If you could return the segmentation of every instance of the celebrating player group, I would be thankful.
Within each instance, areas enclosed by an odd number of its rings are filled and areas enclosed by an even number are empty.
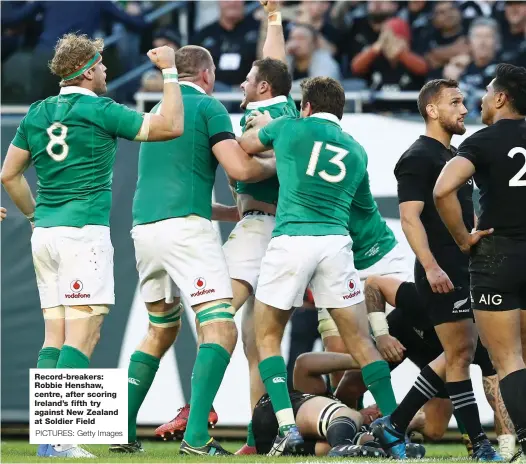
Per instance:
[[[131,356],[128,374],[128,442],[110,447],[116,453],[145,452],[136,435],[137,415],[155,377],[160,361],[176,340],[184,308],[195,313],[199,347],[191,379],[192,399],[176,418],[158,428],[158,435],[182,436],[181,455],[230,455],[209,433],[209,424],[219,420],[212,406],[239,336],[233,315],[242,308],[241,336],[249,367],[252,420],[248,428],[247,442],[236,454],[359,456],[403,459],[424,457],[425,448],[408,440],[412,430],[432,439],[440,438],[454,413],[471,457],[479,461],[506,461],[514,456],[517,441],[526,453],[526,138],[526,69],[506,64],[499,65],[482,101],[482,120],[488,127],[467,138],[457,150],[451,144],[452,135],[465,133],[463,96],[455,80],[433,80],[422,87],[417,102],[426,130],[401,156],[395,168],[403,232],[416,256],[414,274],[407,268],[400,246],[381,215],[370,191],[367,153],[357,140],[340,127],[346,97],[340,82],[323,76],[302,81],[300,110],[289,95],[291,87],[278,2],[263,1],[269,19],[262,60],[255,61],[243,84],[242,137],[236,138],[228,111],[213,95],[216,65],[207,49],[189,44],[175,52],[167,46],[148,51],[148,57],[163,72],[163,99],[145,115],[101,96],[107,90],[102,41],[70,33],[59,39],[49,69],[61,78],[59,94],[32,104],[11,143],[0,175],[4,189],[33,226],[31,245],[46,334],[37,361],[37,368],[87,368],[109,308],[114,302],[113,249],[110,237],[111,182],[118,138],[141,142],[132,231],[141,294],[150,320],[143,339]],[[294,308],[302,305],[305,291],[314,297],[325,352],[302,354],[294,368],[294,390],[288,389],[286,364],[279,350],[284,330]],[[485,394],[494,410],[500,450],[494,449],[482,428],[469,371],[472,362],[482,368]],[[412,389],[397,406],[389,373],[407,358],[421,369]],[[216,166],[221,165],[230,180],[236,207],[211,204]],[[39,444],[37,456],[94,457],[81,446]],[[223,247],[211,220],[238,222]],[[23,173],[34,163],[39,191],[35,200]],[[474,181],[480,190],[480,217],[475,217],[472,198]],[[368,390],[377,404],[364,410],[360,400]]]

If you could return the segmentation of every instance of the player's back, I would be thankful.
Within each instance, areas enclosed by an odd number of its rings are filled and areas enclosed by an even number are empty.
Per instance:
[[[279,129],[281,135],[274,142],[280,188],[276,227],[273,235],[347,235],[351,203],[358,187],[362,181],[366,171],[366,154],[362,147],[348,134],[342,130],[336,117],[327,113],[318,113],[307,118],[295,119],[285,118]]]
[[[138,113],[131,111],[107,98],[101,98],[86,89],[66,87],[56,96],[34,103],[21,123],[12,144],[29,151],[37,173],[38,185],[37,206],[35,216],[36,226],[43,227],[60,226],[109,225],[109,216],[111,205],[112,170],[115,159],[117,136],[133,139],[138,132],[142,123],[142,118]]]
[[[480,203],[481,213],[477,227],[481,230],[494,228],[494,235],[512,237],[518,239],[526,240],[526,173],[526,120],[503,119],[483,129],[474,134],[464,141],[459,148],[458,155],[466,157],[474,162],[477,171],[474,176],[475,182],[480,189]]]
[[[369,178],[367,171],[354,196],[350,209],[349,230],[353,243],[353,251],[355,255],[355,264],[357,269],[364,269],[372,265],[378,260],[378,256],[383,256],[394,248],[397,242],[392,231],[387,225],[380,213],[376,202],[370,189]]]
[[[217,138],[226,133],[232,134],[232,127],[230,118],[224,106],[216,99],[206,94],[197,85],[181,82],[181,91],[185,110],[184,119],[184,134],[176,139],[152,144],[142,143],[140,147],[138,180],[133,205],[133,225],[151,223],[166,219],[194,214],[207,219],[211,218],[211,198],[218,162],[211,149]],[[161,102],[152,109],[154,113],[160,111]]]

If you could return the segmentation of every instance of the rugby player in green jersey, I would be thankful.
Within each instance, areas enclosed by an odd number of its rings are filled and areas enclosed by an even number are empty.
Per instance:
[[[223,104],[212,96],[215,80],[215,65],[209,52],[205,48],[189,45],[175,52],[175,61],[178,68],[185,111],[185,134],[180,138],[151,146],[145,143],[140,148],[138,179],[133,205],[133,236],[141,294],[148,310],[149,324],[147,335],[132,355],[129,367],[128,426],[128,443],[111,447],[111,451],[134,452],[143,450],[136,439],[136,420],[138,412],[154,379],[161,358],[174,342],[179,330],[182,307],[179,296],[183,296],[194,311],[201,328],[202,336],[191,380],[192,393],[190,413],[180,453],[196,455],[230,455],[208,434],[208,416],[237,340],[237,331],[233,317],[236,311],[232,305],[232,287],[219,237],[211,222],[213,185],[218,164],[234,179],[246,181],[260,181],[275,175],[275,159],[249,156],[235,139],[230,117]],[[164,99],[152,109],[153,115],[161,111],[167,103]],[[177,294],[172,294],[172,280],[177,287]]]
[[[240,215],[241,219],[235,227],[223,247],[232,285],[233,296],[232,305],[236,311],[244,305],[242,323],[242,339],[249,366],[251,412],[265,391],[258,370],[258,359],[255,344],[253,321],[253,294],[257,284],[261,262],[271,238],[275,223],[276,204],[278,200],[279,183],[276,175],[268,179],[254,183],[231,180],[237,205],[237,209],[234,220]],[[266,37],[263,49],[263,59],[255,61],[245,80],[241,85],[244,95],[241,107],[245,112],[241,120],[241,126],[244,131],[247,120],[254,111],[268,111],[273,118],[285,115],[300,117],[296,105],[289,95],[291,87],[291,77],[287,68],[283,29],[277,2],[262,2],[269,16]],[[155,433],[163,436],[181,433],[186,425],[185,420],[190,406],[186,405],[174,419],[158,428]],[[213,208],[213,220],[232,220],[232,208],[216,204]],[[249,423],[247,442],[236,454],[252,454],[256,452],[253,436]],[[212,410],[210,418],[218,418]]]
[[[50,66],[51,71],[62,79],[60,94],[32,104],[21,123],[8,150],[1,174],[2,183],[14,203],[29,220],[34,228],[31,240],[33,259],[45,325],[45,341],[38,357],[37,368],[87,368],[100,335],[101,322],[114,302],[113,253],[109,226],[112,174],[118,137],[139,141],[155,141],[172,139],[183,134],[183,109],[172,48],[162,47],[147,52],[150,60],[164,71],[164,96],[169,102],[158,115],[143,115],[100,95],[106,91],[106,68],[102,62],[103,40],[91,40],[85,35],[67,34],[58,41]],[[81,448],[65,445],[39,445],[38,456],[93,457]],[[23,173],[31,163],[35,166],[38,182],[36,203]]]
[[[351,204],[366,174],[367,157],[363,148],[349,135],[342,131],[340,123],[346,98],[342,87],[335,79],[320,77],[305,80],[302,84],[302,118],[281,117],[262,128],[246,132],[241,139],[241,145],[248,153],[257,153],[274,148],[280,191],[275,228],[262,264],[255,297],[255,328],[260,374],[271,399],[279,425],[279,432],[270,454],[279,455],[286,451],[292,451],[304,442],[296,426],[288,392],[286,366],[280,354],[281,338],[292,307],[298,296],[310,282],[316,305],[328,308],[335,321],[349,351],[361,367],[365,382],[382,411],[393,411],[396,407],[388,366],[375,347],[368,333],[367,315],[359,276],[354,266],[354,258],[348,228]]]

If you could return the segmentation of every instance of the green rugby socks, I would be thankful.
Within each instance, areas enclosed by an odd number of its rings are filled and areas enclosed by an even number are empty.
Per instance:
[[[259,368],[261,377],[271,400],[272,405],[278,421],[280,434],[284,435],[291,427],[295,425],[295,421],[291,402],[287,385],[287,374],[285,362],[282,356],[273,356],[264,360],[259,363]]]
[[[391,382],[390,370],[387,362],[382,360],[383,361],[376,361],[362,367],[362,376],[365,384],[373,396],[375,401],[383,415],[390,415],[397,407],[396,401]]]
[[[60,354],[60,349],[52,347],[45,347],[47,348],[42,348],[39,352],[37,363],[37,368],[41,369],[42,368],[51,369],[56,368],[57,364]]]
[[[160,359],[146,353],[140,351],[136,351],[131,355],[128,373],[128,443],[136,442],[136,428],[137,416],[141,406],[153,382],[160,363]]]
[[[230,355],[221,345],[212,343],[205,343],[200,345],[194,367],[191,382],[192,395],[190,405],[190,413],[184,438],[185,442],[194,447],[201,447],[207,444],[210,438],[208,432],[208,418],[213,402],[218,391],[230,360]]]
[[[83,353],[77,349],[71,346],[67,345],[63,345],[56,366],[57,369],[83,369],[88,368],[90,363],[90,359]]]

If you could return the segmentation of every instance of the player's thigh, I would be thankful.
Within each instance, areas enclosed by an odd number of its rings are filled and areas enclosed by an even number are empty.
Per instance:
[[[32,255],[41,305],[44,310],[61,306],[60,300],[59,283],[59,259],[54,246],[54,228],[37,228],[34,229],[31,240]]]
[[[403,251],[399,243],[394,248],[373,265],[368,268],[364,269],[358,271],[361,280],[364,281],[369,277],[374,275],[391,276],[402,281],[409,281],[413,279],[413,273],[409,265],[407,257],[403,252]]]
[[[424,405],[425,421],[424,433],[427,437],[433,440],[438,440],[443,436],[446,431],[453,412],[453,408],[451,400],[448,398],[439,398],[435,397],[430,400]]]
[[[132,229],[131,234],[134,244],[137,270],[139,275],[139,286],[142,298],[145,303],[154,303],[163,300],[172,301],[172,282],[163,265],[162,258],[165,244],[161,240],[163,236],[160,223],[150,223],[152,224],[137,225]]]
[[[362,285],[354,265],[354,258],[352,250],[352,239],[348,236],[326,236],[317,238],[319,243],[317,248],[322,250],[318,264],[311,281],[311,287],[316,306],[333,309],[350,307],[363,302],[364,298]]]
[[[256,292],[256,299],[270,306],[284,310],[289,310],[293,305],[298,295],[303,293],[315,270],[318,262],[322,243],[316,237],[308,236],[290,236],[283,235],[272,238],[262,262],[260,275]]]
[[[232,298],[232,287],[227,265],[218,234],[210,221],[194,215],[188,217],[171,219],[163,221],[163,241],[165,245],[162,260],[163,266],[193,308],[207,302]]]
[[[228,267],[230,277],[238,281],[244,282],[248,285],[250,293],[253,293],[256,288],[262,261],[271,238],[275,223],[275,217],[271,216],[257,215],[248,215],[240,220],[233,229],[223,247],[224,252]]]
[[[59,287],[61,302],[64,306],[84,306],[99,305],[106,306],[114,304],[113,247],[111,241],[109,227],[88,225],[81,228],[64,227],[56,238],[56,249],[59,259]]]

